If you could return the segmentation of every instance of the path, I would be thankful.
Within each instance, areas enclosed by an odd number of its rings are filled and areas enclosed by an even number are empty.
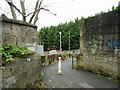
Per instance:
[[[97,76],[89,72],[85,71],[80,71],[79,69],[79,71],[75,69],[72,69],[71,63],[71,59],[70,58],[66,59],[68,60],[62,61],[62,73],[63,73],[62,75],[58,75],[57,73],[58,65],[57,63],[44,68],[42,72],[43,72],[44,78],[47,83],[48,83],[50,89],[51,88],[118,88],[118,83],[110,80],[108,80],[105,78]]]

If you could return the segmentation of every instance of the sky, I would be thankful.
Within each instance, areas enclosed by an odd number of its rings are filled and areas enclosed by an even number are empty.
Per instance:
[[[52,25],[52,26],[56,26],[61,23],[69,22],[70,20],[74,21],[77,16],[80,19],[82,16],[86,18],[86,17],[90,16],[94,16],[96,12],[97,13],[101,13],[99,12],[103,11],[107,12],[109,8],[111,11],[113,5],[114,6],[118,6],[118,4],[119,0],[43,0],[42,6],[46,6],[46,8],[50,9],[52,13],[56,13],[57,15],[55,16],[46,11],[42,10],[39,15],[39,20],[37,22],[38,29],[39,29],[45,26],[47,27],[48,25],[48,27]],[[0,3],[0,12],[1,10],[0,14],[5,13],[10,19],[11,17],[11,13],[10,15],[9,10],[10,12],[8,4],[4,1],[6,0],[1,0]],[[34,9],[35,3],[36,0],[26,0],[25,2],[27,11],[28,13],[32,11]],[[19,2],[19,0],[13,0],[18,7],[20,7]],[[18,17],[20,17],[21,18],[19,14],[18,13]]]

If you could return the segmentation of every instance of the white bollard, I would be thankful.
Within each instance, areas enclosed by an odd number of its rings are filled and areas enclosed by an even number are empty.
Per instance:
[[[61,67],[61,57],[58,57],[58,74],[61,75],[62,74]]]
[[[48,58],[49,57],[45,56],[45,66],[48,66]]]

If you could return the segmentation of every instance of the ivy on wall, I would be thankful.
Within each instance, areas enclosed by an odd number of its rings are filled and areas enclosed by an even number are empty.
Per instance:
[[[4,44],[1,48],[0,46],[0,55],[2,55],[3,61],[4,59],[7,63],[12,62],[13,62],[15,57],[17,58],[21,58],[25,57],[30,54],[30,51],[26,48],[28,47],[20,46],[12,45],[8,44]]]

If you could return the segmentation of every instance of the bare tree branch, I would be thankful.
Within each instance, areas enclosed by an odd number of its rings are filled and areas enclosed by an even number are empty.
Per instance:
[[[57,14],[50,12],[52,14],[56,16]]]
[[[13,19],[17,20],[17,17],[14,9],[13,6],[12,6],[13,5],[13,1],[12,0],[6,0],[10,7],[13,18]],[[12,4],[12,5],[11,4]]]
[[[28,14],[27,16],[30,16],[28,15],[33,14],[31,17],[29,22],[31,23],[35,15],[35,12],[37,9],[38,5],[40,1],[41,0],[37,0],[35,8],[35,11],[34,12]]]
[[[49,9],[45,8],[42,7],[41,9],[47,11],[51,11]]]
[[[20,11],[20,9],[19,9],[12,3],[8,1],[10,0],[6,0],[9,5],[13,7],[23,16],[25,15]]]
[[[56,16],[57,14],[51,12],[49,9],[43,8],[43,7],[37,10],[35,12],[39,12],[40,10],[44,10],[47,11],[52,14],[51,14]],[[36,24],[37,21],[38,19],[38,14],[33,24]],[[39,14],[39,13],[38,13]]]
[[[58,14],[53,13],[48,9],[44,7],[41,7],[41,5],[43,1],[44,0],[37,0],[35,7],[35,8],[34,12],[32,12],[26,15],[26,11],[25,7],[24,3],[25,5],[25,0],[20,0],[21,7],[22,11],[20,11],[20,9],[15,6],[12,1],[13,0],[6,0],[10,7],[11,7],[11,11],[13,14],[13,18],[16,19],[17,19],[14,9],[18,11],[23,17],[23,21],[26,21],[26,17],[27,17],[32,14],[31,18],[30,19],[29,23],[32,23],[32,20],[34,25],[35,23],[36,25],[36,23],[38,19],[38,17],[40,10],[44,10],[47,11],[52,14],[56,16]],[[13,11],[12,12],[12,10],[13,10]],[[33,20],[34,19],[34,22]]]
[[[45,8],[40,8],[40,9],[30,13],[27,15],[25,16],[27,17],[32,14],[37,12],[42,9],[43,10],[48,11],[52,14],[54,15],[58,15],[57,14],[50,12],[50,10]]]
[[[38,12],[37,11],[35,16],[34,23],[33,24],[36,24],[37,20],[38,20],[38,16],[41,9],[40,8],[41,8],[41,4],[42,4],[43,0],[40,0],[40,2],[37,8],[37,10],[39,10]],[[40,9],[40,10],[39,10]]]
[[[25,9],[24,0],[20,0],[22,12],[23,14],[23,21],[26,21],[26,13]]]
[[[56,16],[58,14],[53,13],[48,9],[44,8],[40,8],[43,10],[47,11]]]
[[[32,14],[40,11],[40,10],[44,10],[47,11],[53,15],[57,16],[56,15],[58,14],[53,13],[48,9],[42,7],[42,8],[39,9],[35,11],[30,13],[27,15],[25,16],[27,17]],[[33,23],[35,24],[37,20]],[[30,21],[29,23],[31,23]]]
[[[56,16],[58,14],[53,13],[48,9],[42,7],[42,8],[39,9],[35,11],[30,13],[27,15],[25,16],[27,17],[32,14],[37,12],[42,9],[43,10],[48,11],[52,14]]]

